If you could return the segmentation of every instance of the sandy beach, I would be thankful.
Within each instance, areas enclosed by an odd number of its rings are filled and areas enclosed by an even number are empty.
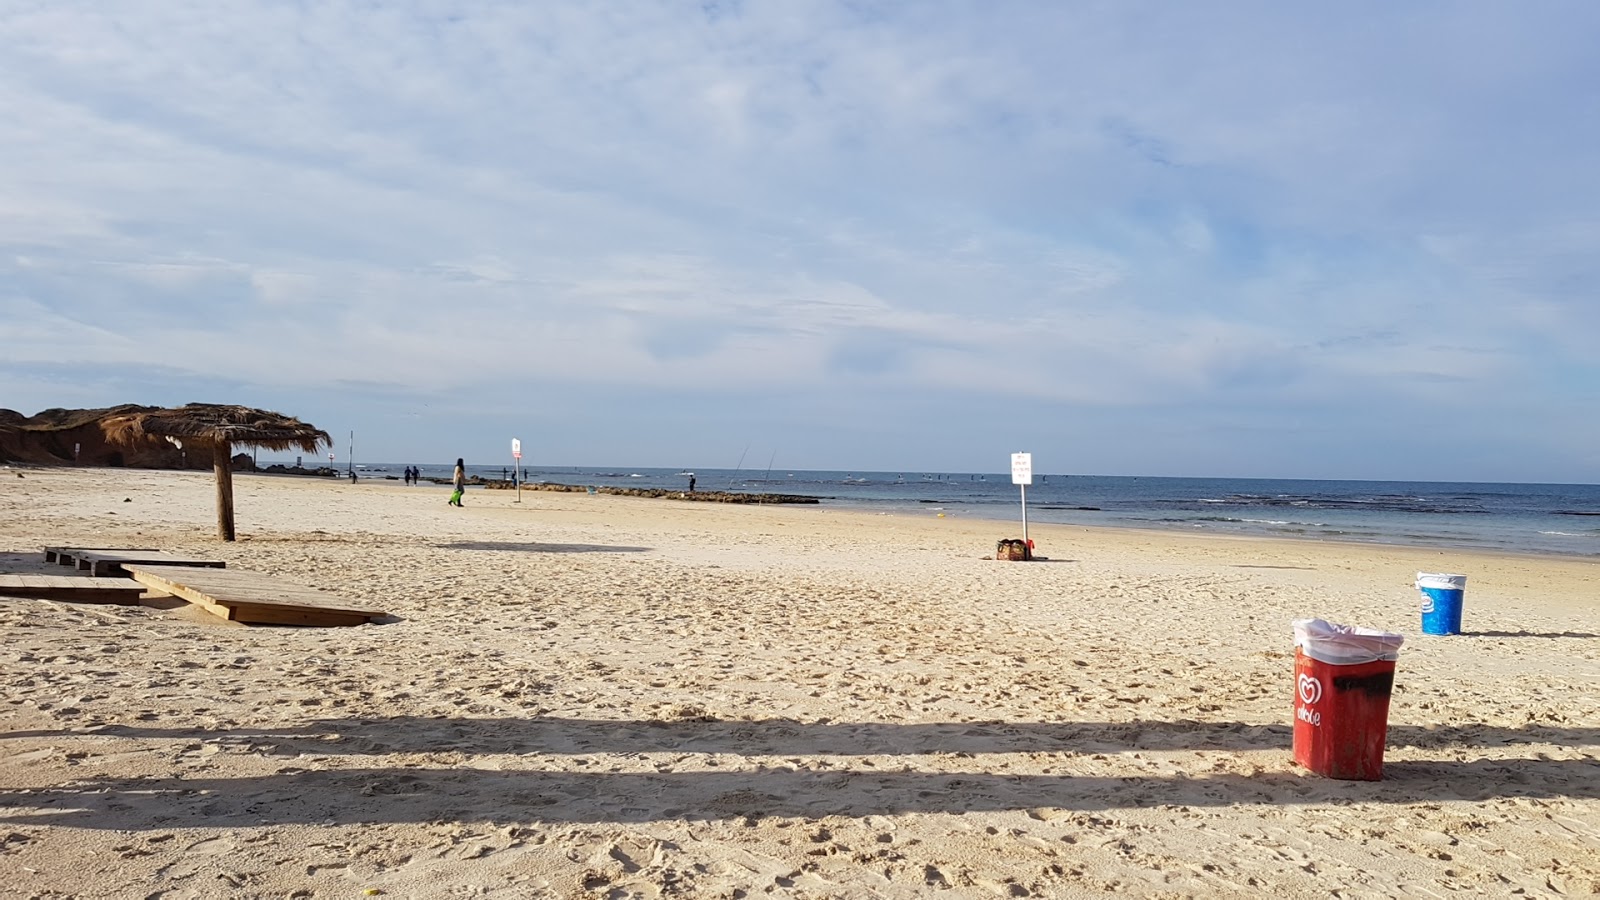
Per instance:
[[[393,621],[350,628],[242,627],[186,605],[108,606],[0,597],[0,897],[1072,897],[1583,896],[1600,892],[1600,563],[1574,559],[1045,526],[1030,529],[1047,561],[1023,564],[983,559],[1017,527],[976,520],[535,492],[474,491],[454,510],[443,487],[241,475],[234,480],[240,541],[217,541],[210,473],[128,470],[0,469],[0,571],[44,571],[44,545],[154,547],[207,555],[390,611]],[[1292,620],[1310,616],[1403,632],[1383,782],[1343,782],[1312,776],[1291,761]],[[1468,573],[1465,636],[1419,635],[1416,571]]]

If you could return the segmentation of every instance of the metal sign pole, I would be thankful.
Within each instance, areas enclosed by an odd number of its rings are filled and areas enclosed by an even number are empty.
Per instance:
[[[1019,485],[1021,494],[1022,522],[1022,538],[1025,546],[1032,547],[1028,542],[1028,522],[1026,500],[1026,485]]]
[[[522,454],[521,441],[517,438],[513,438],[511,442],[512,453],[514,460],[515,479],[517,488],[517,496],[514,502],[521,503],[522,483],[522,479],[520,467],[520,461]]]
[[[1021,499],[1022,515],[1022,538],[1024,546],[1024,559],[1032,559],[1032,548],[1028,538],[1028,529],[1026,499],[1026,486],[1032,482],[1032,462],[1031,453],[1027,452],[1012,453],[1012,477],[1013,483],[1019,486]]]

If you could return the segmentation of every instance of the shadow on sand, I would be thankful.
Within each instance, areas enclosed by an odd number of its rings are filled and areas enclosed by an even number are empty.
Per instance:
[[[755,756],[839,756],[1036,753],[1110,753],[1127,751],[1268,750],[1289,748],[1293,738],[1291,725],[1193,721],[1071,722],[1056,723],[983,721],[954,723],[804,723],[787,719],[735,720],[619,720],[530,717],[457,718],[416,716],[373,719],[327,719],[296,727],[209,730],[197,727],[160,728],[112,725],[77,731],[47,730],[0,733],[0,740],[48,737],[70,739],[119,738],[223,742],[281,755],[320,755],[449,752],[468,754],[698,753]],[[1390,725],[1387,746],[1429,749],[1541,744],[1575,747],[1600,745],[1600,727],[1500,726],[1469,724],[1446,726]]]
[[[75,567],[65,567],[53,562],[49,563],[45,562],[42,552],[0,552],[0,573],[67,575],[75,574]]]
[[[1600,798],[1600,762],[1521,758],[1464,762],[1390,763],[1383,782],[1338,781],[1292,772],[1155,777],[974,772],[886,772],[856,767],[846,770],[787,764],[735,771],[675,771],[668,763],[646,772],[586,772],[430,767],[354,768],[309,771],[292,767],[271,775],[231,778],[197,776],[93,777],[57,786],[0,790],[0,808],[8,825],[30,824],[125,830],[276,825],[539,821],[564,823],[747,820],[762,818],[934,814],[1027,810],[1044,819],[1067,812],[1160,807],[1366,803],[1409,804],[1506,798]]]
[[[0,789],[5,822],[129,830],[332,823],[336,824],[447,821],[645,822],[668,819],[715,820],[1020,810],[1081,811],[1127,808],[1371,802],[1404,804],[1506,797],[1600,799],[1600,759],[1561,759],[1536,754],[1512,759],[1389,761],[1382,783],[1333,781],[1297,772],[1152,776],[1096,775],[1097,754],[1121,751],[1190,749],[1287,750],[1292,733],[1287,725],[1183,721],[1048,723],[802,723],[790,720],[626,721],[559,719],[402,717],[370,720],[325,720],[298,728],[220,730],[110,726],[86,732],[37,731],[0,734],[0,741],[42,736],[72,742],[124,738],[218,741],[224,752],[281,758],[286,765],[274,774],[232,778],[179,775],[112,777],[96,773],[55,786]],[[1430,728],[1398,726],[1390,730],[1393,745],[1441,748],[1527,742],[1573,746],[1600,744],[1600,728],[1465,726]],[[630,772],[541,771],[555,754],[570,758],[600,752],[623,753]],[[429,756],[389,767],[327,765],[330,755],[447,754],[469,760],[438,768]],[[1051,772],[1032,774],[995,773],[993,762],[963,760],[979,753],[1060,754],[1042,762]],[[911,771],[870,756],[940,753],[930,765],[943,771]],[[685,754],[730,754],[761,759],[710,769],[708,759]],[[301,758],[317,761],[315,771],[293,765]],[[663,752],[677,756],[646,759],[637,754]],[[493,755],[480,769],[469,757]]]
[[[530,542],[465,541],[435,545],[440,549],[523,552],[538,553],[637,553],[648,552],[653,548],[615,545],[542,543]]]
[[[1578,638],[1589,639],[1600,638],[1600,634],[1581,632],[1541,632],[1519,631],[1468,631],[1462,632],[1461,636],[1468,637],[1507,638]]]

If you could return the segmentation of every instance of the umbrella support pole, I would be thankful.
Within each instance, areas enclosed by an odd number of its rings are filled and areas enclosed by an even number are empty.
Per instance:
[[[218,535],[224,541],[232,542],[236,539],[235,532],[232,480],[231,444],[225,441],[214,444],[214,469],[217,494],[217,517]]]

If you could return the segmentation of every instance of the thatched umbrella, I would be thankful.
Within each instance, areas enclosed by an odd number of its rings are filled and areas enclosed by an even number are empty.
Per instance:
[[[101,422],[108,442],[129,445],[169,440],[181,447],[185,441],[191,446],[212,451],[217,491],[217,519],[219,536],[226,541],[235,541],[232,483],[232,456],[235,445],[260,447],[276,451],[298,449],[315,455],[321,445],[333,445],[327,432],[293,418],[274,412],[229,405],[192,403],[180,408],[152,410],[110,417]]]

